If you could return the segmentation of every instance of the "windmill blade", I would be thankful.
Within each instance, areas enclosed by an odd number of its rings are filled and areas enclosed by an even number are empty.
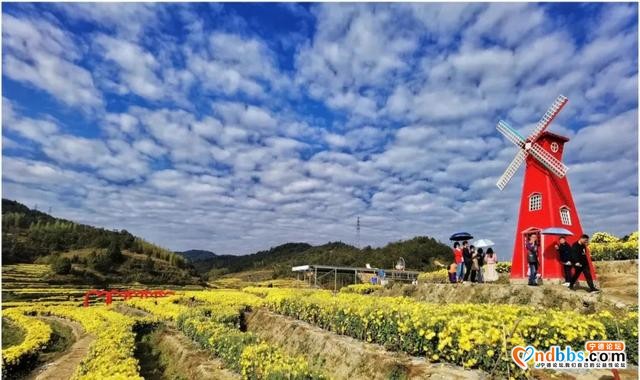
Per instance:
[[[514,129],[508,124],[502,120],[500,120],[496,128],[510,141],[519,147],[523,147],[525,141],[523,137]]]
[[[568,98],[562,95],[559,95],[543,116],[530,136],[529,135],[528,141],[535,142],[540,135],[545,131],[554,119],[562,109],[568,101]]]
[[[498,188],[502,191],[506,186],[511,179],[515,174],[518,169],[522,164],[528,153],[524,150],[519,150],[518,152],[503,174],[499,179],[496,184]]]
[[[558,160],[550,153],[536,143],[533,143],[529,151],[535,158],[557,176],[561,178],[565,176],[568,169],[563,163]]]

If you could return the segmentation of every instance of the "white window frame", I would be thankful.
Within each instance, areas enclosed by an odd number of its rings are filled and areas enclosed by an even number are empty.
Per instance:
[[[528,208],[530,212],[534,211],[538,211],[542,209],[542,193],[531,193],[528,199],[529,203]]]
[[[572,222],[570,213],[570,209],[566,206],[561,206],[559,212],[560,210],[560,214],[561,222],[564,225],[572,226]]]

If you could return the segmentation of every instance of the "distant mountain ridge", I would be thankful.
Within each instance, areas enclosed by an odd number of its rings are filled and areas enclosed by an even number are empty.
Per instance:
[[[182,256],[191,262],[195,262],[200,261],[217,258],[219,256],[215,254],[216,253],[206,250],[191,249],[193,250],[181,251],[174,252]]]
[[[272,270],[275,277],[292,277],[291,266],[310,264],[363,267],[367,264],[381,268],[393,268],[400,257],[404,258],[407,270],[419,270],[423,271],[438,268],[437,262],[450,262],[453,258],[451,248],[433,238],[424,236],[419,236],[408,240],[393,242],[379,248],[366,247],[362,249],[340,242],[331,242],[318,246],[314,246],[307,243],[287,243],[248,255],[237,256],[233,255],[222,255],[198,262],[197,269],[200,273],[209,272],[215,276],[225,274],[256,270]]]

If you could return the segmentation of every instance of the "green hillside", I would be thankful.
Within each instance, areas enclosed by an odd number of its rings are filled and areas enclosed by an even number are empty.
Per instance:
[[[263,251],[248,255],[239,256],[223,255],[207,260],[198,263],[198,270],[202,272],[211,271],[211,276],[254,270],[273,270],[275,277],[283,277],[292,276],[291,267],[297,265],[313,264],[364,267],[367,263],[375,267],[392,268],[400,257],[405,258],[407,269],[426,271],[435,268],[434,259],[446,264],[451,258],[451,248],[430,237],[416,237],[409,240],[390,243],[383,247],[377,248],[367,247],[362,249],[340,242],[332,242],[318,246],[312,246],[306,243],[288,243]]]
[[[59,277],[52,282],[83,282],[108,284],[114,282],[168,283],[185,284],[198,282],[195,270],[183,257],[133,235],[125,230],[108,230],[57,218],[37,210],[33,210],[16,201],[2,199],[2,256],[3,264],[29,263],[49,263]]]

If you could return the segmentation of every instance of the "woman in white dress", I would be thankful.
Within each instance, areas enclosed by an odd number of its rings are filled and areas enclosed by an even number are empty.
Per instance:
[[[485,256],[485,261],[486,267],[484,275],[484,282],[493,282],[498,280],[498,274],[496,270],[497,259],[497,255],[494,253],[492,248],[489,248]]]

